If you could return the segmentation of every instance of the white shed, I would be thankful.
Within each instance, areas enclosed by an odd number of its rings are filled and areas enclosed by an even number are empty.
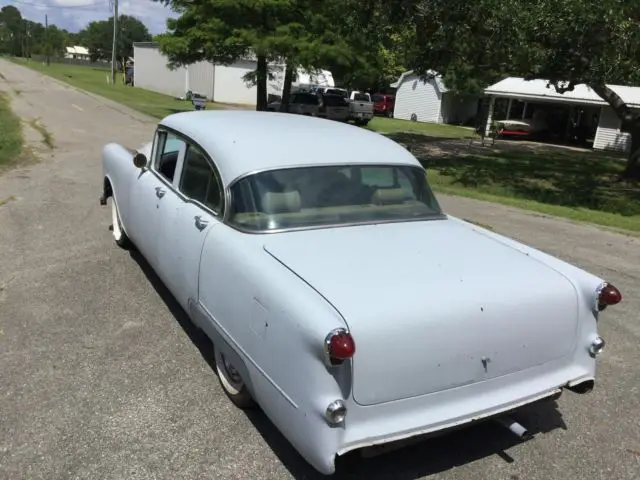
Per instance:
[[[399,80],[389,86],[396,88],[394,114],[394,118],[429,123],[465,123],[477,114],[479,96],[458,96],[449,91],[443,83],[441,75],[430,71],[431,78],[425,81],[421,80],[419,76],[412,71],[407,71],[400,76]]]
[[[562,94],[556,92],[555,87],[548,87],[548,81],[540,79],[528,80],[518,77],[509,77],[485,89],[485,94],[489,96],[491,100],[487,125],[493,120],[498,120],[494,115],[494,106],[497,99],[508,99],[507,116],[514,111],[512,107],[516,102],[523,105],[518,111],[524,119],[527,114],[530,105],[553,103],[559,105],[565,105],[569,108],[579,108],[583,110],[596,112],[598,118],[593,145],[593,150],[601,150],[623,152],[627,152],[630,147],[629,135],[620,131],[621,122],[611,107],[587,85],[583,84],[576,85],[573,91],[566,92]],[[640,111],[640,87],[608,85],[633,110]]]
[[[201,94],[217,103],[242,104],[254,107],[256,100],[256,86],[245,81],[243,77],[256,69],[257,62],[255,58],[248,57],[237,61],[230,65],[221,65],[203,61],[172,70],[167,67],[168,59],[159,49],[155,42],[135,42],[134,47],[135,75],[135,85],[141,88],[181,98],[188,91]],[[273,95],[281,95],[283,86],[284,66],[277,64],[269,65],[271,76],[267,83],[267,93]],[[298,76],[302,80],[319,76],[321,80],[333,84],[332,72],[320,71],[316,76],[300,70]]]

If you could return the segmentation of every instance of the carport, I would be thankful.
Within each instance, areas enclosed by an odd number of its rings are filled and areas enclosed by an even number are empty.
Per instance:
[[[551,86],[547,87],[548,82],[542,79],[528,80],[517,77],[509,77],[485,89],[484,93],[489,99],[485,134],[489,134],[492,122],[512,120],[512,124],[504,130],[512,136],[536,136],[555,143],[572,143],[601,150],[625,151],[628,147],[628,134],[620,132],[620,122],[615,113],[602,98],[585,84],[576,85],[574,90],[560,94]],[[640,88],[623,86],[609,85],[632,108],[640,108]]]

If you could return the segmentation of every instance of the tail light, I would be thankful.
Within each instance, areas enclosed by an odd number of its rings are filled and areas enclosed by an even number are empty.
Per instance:
[[[607,306],[612,305],[618,304],[622,300],[622,296],[620,291],[613,285],[604,281],[599,287],[596,291],[596,306],[598,311],[604,310]]]
[[[325,351],[326,363],[331,366],[341,365],[346,360],[352,358],[355,353],[355,343],[350,333],[345,328],[337,328],[330,332],[325,339]]]

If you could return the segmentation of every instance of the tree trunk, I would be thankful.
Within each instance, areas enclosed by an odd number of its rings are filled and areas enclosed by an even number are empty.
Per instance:
[[[621,132],[629,133],[631,144],[625,170],[622,175],[622,178],[628,180],[640,180],[640,114],[631,110],[617,93],[605,85],[591,85],[592,89],[611,106],[621,121]]]
[[[284,77],[284,82],[282,96],[279,111],[282,112],[288,112],[289,102],[294,74],[294,66],[292,62],[288,61],[286,65]]]
[[[267,107],[267,79],[268,75],[267,66],[267,58],[263,55],[257,55],[256,82],[257,88],[256,111],[266,111]]]

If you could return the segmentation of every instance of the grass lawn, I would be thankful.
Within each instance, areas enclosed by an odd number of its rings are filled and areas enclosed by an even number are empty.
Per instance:
[[[32,69],[89,92],[99,95],[156,118],[162,118],[167,115],[182,111],[194,110],[190,102],[176,99],[170,96],[134,87],[126,87],[122,82],[122,73],[118,74],[115,85],[108,84],[107,79],[110,75],[110,70],[98,67],[57,63],[52,62],[49,66],[39,61],[28,61],[18,58],[12,58],[14,62]],[[221,108],[217,105],[210,102],[206,107],[210,109]]]
[[[121,73],[118,78],[118,83],[113,86],[106,83],[106,78],[111,72],[107,69],[88,66],[52,63],[48,66],[38,61],[28,61],[18,58],[13,58],[14,62],[28,67],[82,89],[105,97],[156,118],[161,118],[172,113],[194,109],[189,102],[177,100],[172,97],[138,88],[125,87],[120,80]],[[450,138],[461,138],[468,137],[473,133],[473,129],[449,125],[429,124],[377,117],[369,123],[368,128],[379,133],[390,133],[403,132],[420,133],[435,137]],[[225,108],[221,104],[209,103],[208,108]]]
[[[548,152],[544,153],[505,151],[500,153],[439,158],[435,157],[423,158],[423,163],[427,169],[429,182],[437,192],[476,198],[579,221],[640,233],[640,185],[616,181],[625,164],[624,159],[588,152]]]
[[[0,92],[0,172],[5,169],[17,163],[22,158],[23,137],[21,121],[19,117],[11,110],[10,99],[4,93]]]
[[[450,125],[429,124],[377,117],[368,124],[369,129],[389,136],[397,141],[412,146],[416,155],[428,169],[429,181],[437,192],[463,196],[500,203],[542,213],[640,233],[640,190],[639,186],[616,181],[617,176],[624,167],[624,161],[618,157],[589,152],[554,151],[542,153],[506,150],[499,153],[469,154],[463,150],[457,155],[420,154],[421,147],[434,141],[471,138],[474,129]],[[14,59],[14,61],[72,85],[105,97],[157,118],[180,111],[192,110],[191,104],[165,95],[136,88],[126,87],[120,83],[113,86],[106,83],[108,70],[84,66],[51,63],[48,67],[40,62]],[[4,138],[11,135],[11,129],[2,128],[0,135]],[[225,108],[218,104],[210,104],[209,108]]]
[[[372,130],[382,134],[405,133],[421,134],[433,137],[448,138],[469,138],[473,136],[474,130],[469,127],[463,127],[452,125],[412,122],[408,120],[391,119],[382,117],[376,117],[370,121],[367,127]]]

